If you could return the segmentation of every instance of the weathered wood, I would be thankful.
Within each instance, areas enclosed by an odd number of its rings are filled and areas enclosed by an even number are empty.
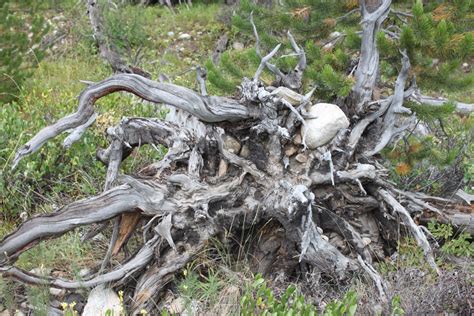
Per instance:
[[[4,263],[16,258],[20,253],[31,247],[41,240],[53,237],[57,237],[79,226],[100,222],[110,219],[125,212],[130,212],[138,208],[146,214],[154,214],[168,210],[174,206],[171,204],[163,205],[158,212],[157,206],[163,203],[165,188],[161,191],[142,188],[127,184],[116,187],[98,196],[69,204],[57,212],[51,214],[35,217],[25,222],[13,233],[5,237],[0,244],[0,264]]]
[[[361,23],[362,27],[362,41],[359,62],[355,74],[355,84],[352,90],[351,98],[354,105],[354,113],[363,113],[368,102],[372,100],[373,90],[376,84],[376,79],[378,74],[379,64],[379,53],[376,42],[376,35],[387,16],[390,10],[391,0],[385,0],[375,3],[371,0],[367,4],[365,0],[360,1],[362,19]]]
[[[464,115],[470,115],[470,113],[474,112],[474,104],[465,103],[457,101],[453,101],[443,98],[437,98],[429,96],[424,95],[417,89],[410,95],[409,99],[419,104],[427,106],[440,107],[451,101],[454,105],[454,111],[459,114]]]
[[[98,83],[91,85],[84,90],[79,97],[78,111],[61,119],[54,124],[46,127],[39,132],[26,144],[17,151],[13,164],[13,168],[25,156],[35,152],[47,141],[70,129],[76,128],[87,123],[90,118],[94,115],[94,105],[97,100],[112,93],[120,91],[124,91],[132,93],[148,101],[156,103],[164,103],[186,111],[206,122],[234,121],[256,117],[258,114],[258,110],[245,106],[230,98],[210,96],[201,96],[189,89],[176,85],[165,83],[158,83],[138,75],[130,74],[119,74],[111,77]]]
[[[430,246],[422,229],[417,226],[406,209],[387,191],[382,189],[379,191],[380,195],[394,211],[400,215],[404,223],[408,228],[419,245],[423,251],[426,259],[429,265],[439,274],[441,273],[435,262],[432,250]]]

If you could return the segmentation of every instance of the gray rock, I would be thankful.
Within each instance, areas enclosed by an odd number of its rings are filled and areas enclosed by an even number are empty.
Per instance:
[[[334,31],[336,32],[332,32],[329,37],[332,39],[339,37],[342,35],[340,32]]]
[[[84,268],[79,271],[79,275],[82,279],[83,278],[91,274],[91,270],[88,268]]]
[[[232,46],[234,50],[240,51],[244,49],[244,45],[242,43],[238,42],[234,42]]]
[[[233,137],[228,135],[224,135],[223,139],[224,141],[224,148],[228,150],[230,152],[234,154],[238,154],[241,148],[241,146],[237,139],[236,139]]]
[[[296,155],[295,159],[300,163],[306,163],[308,159],[308,156],[302,153],[301,153],[297,155]]]
[[[317,118],[307,119],[306,122],[306,127],[302,127],[303,138],[304,138],[307,146],[311,149],[315,149],[328,143],[334,138],[341,129],[349,128],[350,123],[343,111],[335,104],[323,103],[317,103],[309,109],[309,115]]]
[[[244,158],[248,158],[250,154],[250,151],[248,146],[247,145],[243,145],[240,152],[240,156]]]
[[[65,289],[51,288],[50,287],[49,291],[51,295],[56,297],[60,297],[64,296],[66,292]]]
[[[94,288],[90,293],[85,307],[82,315],[85,316],[106,315],[105,314],[107,310],[111,310],[113,315],[121,315],[122,311],[121,304],[119,297],[111,288],[106,288],[102,285],[101,285]]]
[[[178,38],[180,40],[189,40],[191,39],[191,35],[187,33],[185,33],[181,34]]]

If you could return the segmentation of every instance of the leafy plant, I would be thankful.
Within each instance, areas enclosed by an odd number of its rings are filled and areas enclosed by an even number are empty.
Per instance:
[[[461,232],[456,236],[453,231],[452,225],[439,223],[432,221],[428,223],[428,228],[434,236],[444,242],[443,246],[440,248],[443,252],[450,255],[459,256],[474,257],[474,243],[469,240],[473,240],[468,232]]]
[[[391,311],[390,315],[393,316],[401,316],[405,314],[405,311],[402,309],[399,295],[396,295],[392,298],[391,303]]]
[[[294,285],[289,286],[280,298],[275,297],[273,292],[267,285],[262,276],[258,273],[247,289],[241,300],[241,315],[245,316],[250,315],[302,315],[306,316],[313,315],[317,315],[318,311],[315,305],[308,303],[303,295],[299,293]],[[357,296],[355,292],[350,291],[340,300],[336,300],[328,304],[325,309],[323,315],[330,316],[355,315],[357,307]]]

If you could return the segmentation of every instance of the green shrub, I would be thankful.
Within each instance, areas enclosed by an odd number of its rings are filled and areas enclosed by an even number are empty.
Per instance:
[[[318,311],[316,306],[307,302],[304,296],[298,292],[294,285],[289,286],[280,298],[275,297],[273,291],[267,287],[266,283],[261,275],[256,275],[253,281],[248,287],[241,300],[241,315],[247,316],[252,315],[302,315],[307,316],[314,315],[318,315]],[[357,296],[355,292],[349,291],[342,299],[333,301],[326,305],[323,315],[330,316],[355,315],[357,307]]]
[[[38,12],[38,1],[16,1],[0,0],[0,106],[4,103],[17,99],[24,81],[27,78],[32,75],[32,70],[44,58],[44,53],[40,45],[42,38],[48,30],[48,26],[43,17]]]
[[[435,238],[436,238],[443,242],[441,249],[443,253],[451,255],[458,256],[474,257],[474,243],[472,242],[472,238],[468,232],[462,232],[456,235],[454,233],[452,225],[439,223],[432,221],[428,223],[428,228]]]

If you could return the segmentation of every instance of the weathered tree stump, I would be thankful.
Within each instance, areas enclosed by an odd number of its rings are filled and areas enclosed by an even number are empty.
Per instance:
[[[402,105],[405,99],[414,97],[415,87],[406,87],[410,65],[407,55],[402,51],[401,70],[394,87],[393,95],[376,103],[378,110],[370,112],[363,106],[371,98],[378,58],[374,36],[390,7],[390,1],[385,0],[371,14],[362,6],[364,24],[361,59],[356,74],[352,111],[359,114],[347,128],[341,128],[327,143],[312,149],[306,146],[306,134],[319,131],[311,130],[309,122],[319,116],[312,112],[311,92],[300,94],[302,73],[306,66],[304,52],[288,34],[293,47],[301,60],[291,74],[284,74],[269,62],[279,47],[263,57],[253,79],[243,78],[238,98],[208,96],[205,87],[205,75],[198,75],[201,93],[170,83],[156,82],[138,74],[122,73],[90,85],[79,96],[77,111],[38,132],[31,140],[19,149],[14,160],[14,167],[24,157],[35,152],[49,140],[67,131],[72,132],[64,143],[67,148],[94,122],[96,100],[115,92],[129,92],[147,101],[172,108],[166,120],[151,118],[124,118],[119,125],[109,129],[110,147],[98,151],[98,158],[108,167],[104,193],[65,206],[51,214],[37,216],[27,221],[0,242],[0,273],[23,282],[69,289],[92,287],[105,283],[122,284],[135,278],[132,311],[150,307],[149,303],[183,266],[191,260],[206,244],[209,239],[225,232],[237,232],[252,225],[262,228],[260,243],[251,246],[257,255],[256,270],[264,273],[297,270],[303,263],[339,280],[347,279],[355,272],[365,272],[375,281],[382,300],[386,300],[383,281],[371,264],[372,260],[390,254],[391,246],[397,239],[397,227],[400,221],[414,237],[424,252],[427,262],[438,272],[431,249],[423,230],[413,220],[410,212],[432,213],[440,220],[450,222],[449,216],[440,211],[437,206],[451,201],[399,190],[388,181],[387,172],[378,161],[377,154],[409,126],[404,123],[400,124],[399,118],[413,115]],[[98,273],[82,281],[67,280],[35,275],[13,266],[19,255],[42,240],[57,237],[80,226],[102,223],[115,218],[116,227],[107,258]],[[164,158],[144,169],[138,177],[118,176],[121,163],[137,146],[162,145],[169,149]],[[121,218],[136,227],[140,219],[145,219],[141,249],[119,266],[108,268],[108,259],[126,242],[126,238],[117,238]],[[278,87],[265,85],[258,79],[265,66],[276,74]],[[254,26],[258,46],[258,33]]]

